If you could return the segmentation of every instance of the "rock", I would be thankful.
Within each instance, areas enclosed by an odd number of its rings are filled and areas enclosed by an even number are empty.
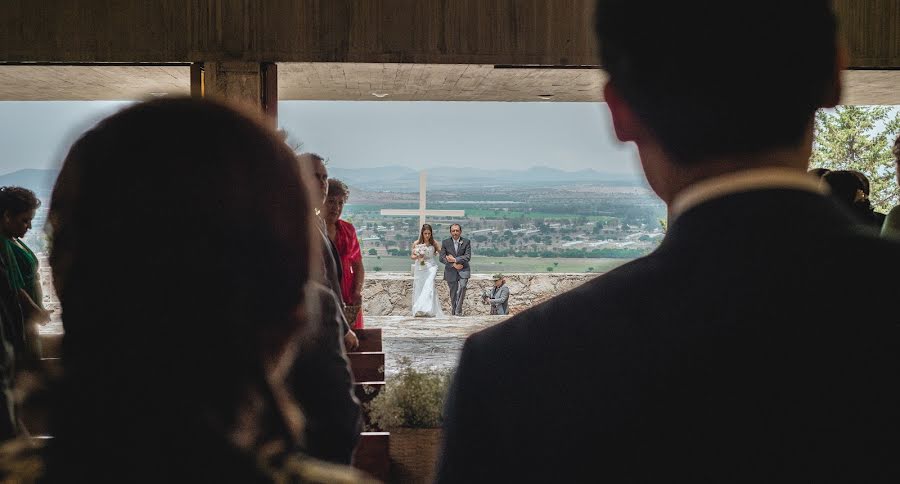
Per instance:
[[[363,311],[367,315],[377,316],[379,315],[383,316],[392,314],[394,306],[388,293],[384,291],[380,291],[370,298],[368,297],[364,297]]]

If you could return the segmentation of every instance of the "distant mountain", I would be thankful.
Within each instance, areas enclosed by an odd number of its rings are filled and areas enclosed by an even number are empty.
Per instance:
[[[35,192],[39,198],[48,198],[52,191],[53,185],[58,175],[58,170],[23,169],[17,171],[5,174],[0,176],[0,186],[19,186],[27,188]]]
[[[351,169],[328,166],[329,177],[337,178],[351,185],[362,187],[369,185],[378,185],[395,182],[403,183],[418,180],[418,171],[408,167],[398,166],[391,166]]]
[[[590,169],[575,171],[568,171],[542,166],[534,167],[524,170],[502,170],[460,166],[428,169],[428,186],[436,188],[452,188],[501,184],[506,185],[553,185],[575,183],[594,183],[643,186],[644,182],[640,175],[618,174],[605,173]],[[328,166],[329,174],[353,186],[367,190],[380,191],[417,191],[419,171],[405,166],[392,166],[354,169]]]
[[[575,171],[566,171],[550,167],[540,166],[522,170],[502,170],[460,166],[429,169],[427,183],[430,188],[448,189],[494,185],[515,186],[531,186],[564,185],[576,183],[594,183],[607,185],[644,186],[646,182],[638,174],[630,175],[605,173],[590,169]],[[330,176],[337,178],[354,187],[369,191],[418,192],[419,170],[404,166],[389,166],[366,168],[343,168],[328,166]],[[21,186],[31,189],[41,198],[49,198],[59,170],[24,169],[0,176],[0,186]]]

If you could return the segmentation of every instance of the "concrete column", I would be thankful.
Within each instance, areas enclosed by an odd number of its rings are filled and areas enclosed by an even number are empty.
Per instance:
[[[192,64],[191,77],[191,96],[202,97],[219,98],[261,110],[265,113],[272,127],[277,126],[277,66],[273,63],[269,63],[234,61],[212,61]]]

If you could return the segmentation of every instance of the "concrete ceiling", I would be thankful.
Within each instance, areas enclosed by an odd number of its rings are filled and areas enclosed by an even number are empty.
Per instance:
[[[278,63],[279,100],[486,101],[544,101],[573,102],[602,101],[601,87],[605,81],[603,73],[596,69],[536,68],[507,68],[490,65],[458,64],[335,63]],[[188,95],[190,82],[189,67],[185,65],[80,65],[56,66],[0,65],[0,100],[135,100],[164,95]],[[844,104],[867,104],[900,105],[900,70],[851,70],[844,73]]]

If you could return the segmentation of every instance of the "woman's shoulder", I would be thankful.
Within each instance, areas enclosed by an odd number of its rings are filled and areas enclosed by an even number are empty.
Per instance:
[[[336,225],[339,231],[349,233],[353,233],[355,236],[356,230],[353,224],[344,220],[338,219]]]

